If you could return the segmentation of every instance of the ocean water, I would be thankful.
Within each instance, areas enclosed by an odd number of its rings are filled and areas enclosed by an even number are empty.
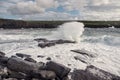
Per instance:
[[[60,28],[57,28],[53,29],[14,29],[0,29],[0,51],[1,51],[5,52],[7,56],[15,55],[17,53],[23,53],[27,54],[32,55],[33,58],[38,61],[47,62],[46,58],[51,56],[52,60],[65,65],[71,68],[72,70],[75,69],[84,69],[89,65],[93,65],[99,68],[109,72],[116,75],[120,76],[120,29],[114,28],[86,28],[81,36],[81,40],[80,43],[72,44],[66,44],[56,45],[51,47],[47,47],[43,49],[37,46],[39,44],[33,39],[40,38],[55,39],[59,39],[60,37],[60,33],[59,35]],[[75,49],[84,49],[89,51],[94,55],[97,57],[93,58],[92,58],[75,53],[70,51]],[[74,56],[78,56],[83,60],[87,62],[88,63],[84,63],[78,60],[76,60],[75,61]],[[41,55],[46,56],[43,58],[37,58],[37,55]],[[68,64],[72,64],[69,66],[68,65]]]

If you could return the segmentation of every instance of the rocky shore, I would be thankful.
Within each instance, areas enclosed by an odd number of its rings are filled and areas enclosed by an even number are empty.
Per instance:
[[[5,53],[4,52],[0,52],[0,80],[120,80],[120,77],[110,73],[98,68],[93,65],[88,65],[85,70],[82,70],[74,69],[72,72],[70,68],[62,64],[52,61],[52,57],[48,57],[47,60],[49,60],[45,63],[41,61],[42,62],[39,62],[35,60],[31,57],[31,55],[20,53],[16,53],[15,55],[11,55],[11,57],[7,57]],[[59,44],[72,44],[76,43],[71,41],[65,40],[48,40],[43,38],[35,39],[38,43],[38,47],[42,48],[42,49],[46,47],[51,47]],[[73,53],[78,54],[92,58],[96,57],[98,55],[94,55],[90,52],[86,50],[81,50],[75,49],[77,50],[71,50]],[[74,56],[75,60],[81,61],[82,62],[86,64],[88,63],[84,60],[83,60],[78,56]],[[40,57],[44,57],[45,56],[39,55],[36,56]]]
[[[29,28],[56,28],[60,25],[63,25],[61,24],[68,22],[72,22],[70,21],[29,21],[19,20],[5,19],[0,19],[0,28],[9,29],[14,29]],[[83,22],[85,26],[85,27],[92,28],[106,28],[114,26],[114,27],[119,28],[120,28],[120,22],[118,21],[77,21],[79,22]]]

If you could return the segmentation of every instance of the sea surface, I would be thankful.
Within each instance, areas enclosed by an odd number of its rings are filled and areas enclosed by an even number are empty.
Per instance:
[[[49,57],[51,57],[53,61],[63,64],[71,68],[72,69],[84,69],[89,65],[93,65],[99,68],[109,72],[116,75],[120,76],[120,29],[116,28],[85,28],[85,32],[84,30],[82,37],[81,35],[81,39],[80,43],[72,44],[66,44],[56,45],[52,47],[48,47],[43,49],[37,46],[39,44],[33,39],[39,38],[56,39],[60,39],[59,28],[54,28],[56,29],[0,29],[0,51],[1,51],[5,52],[7,56],[15,55],[17,53],[23,53],[27,54],[32,55],[33,58],[38,61],[47,62],[46,58]],[[92,58],[75,53],[70,51],[75,49],[84,49],[89,51],[93,53],[96,57],[94,58]],[[87,62],[88,63],[84,63],[78,60],[76,60],[75,61],[74,56],[78,56],[83,60]],[[42,58],[37,58],[37,55],[43,55],[46,57]],[[69,66],[68,65],[68,64],[72,64]]]

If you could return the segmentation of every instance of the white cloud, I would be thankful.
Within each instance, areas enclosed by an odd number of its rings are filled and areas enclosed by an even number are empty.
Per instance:
[[[70,11],[75,10],[79,10],[83,8],[83,7],[87,5],[87,1],[85,0],[64,0],[66,1],[61,1],[60,5],[62,5],[66,10]]]
[[[58,2],[54,0],[36,0],[37,7],[38,6],[43,8],[47,8],[54,7],[58,6]]]
[[[71,15],[68,13],[62,12],[64,13],[50,11],[49,12],[41,13],[42,14],[30,15],[26,15],[22,17],[22,19],[27,20],[32,20],[30,19],[35,20],[72,20],[76,17],[72,15]]]
[[[110,0],[91,0],[90,2],[91,4],[89,5],[95,6],[108,5],[110,2]]]
[[[120,0],[4,0],[0,1],[0,14],[7,14],[11,13],[12,17],[14,15],[18,15],[16,16],[21,17],[24,19],[48,19],[46,20],[51,19],[49,20],[54,19],[76,19],[74,18],[78,19],[99,20],[120,20]],[[52,10],[47,11],[47,9],[52,8],[57,8],[58,6],[62,6],[64,10],[60,13],[59,10]],[[81,13],[77,14],[68,13],[71,11],[73,11],[76,10]]]
[[[15,4],[8,9],[9,12],[16,15],[28,15],[40,13],[44,12],[47,8],[55,7],[57,5],[57,1],[53,0],[36,0],[34,1],[29,1],[19,2]]]

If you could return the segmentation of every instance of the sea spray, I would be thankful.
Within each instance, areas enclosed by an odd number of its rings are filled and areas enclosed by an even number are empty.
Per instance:
[[[77,43],[80,42],[81,38],[80,40],[80,36],[83,34],[84,28],[84,24],[80,22],[69,22],[65,23],[59,26],[60,27],[60,31],[62,35],[62,38],[66,40],[76,41]]]

